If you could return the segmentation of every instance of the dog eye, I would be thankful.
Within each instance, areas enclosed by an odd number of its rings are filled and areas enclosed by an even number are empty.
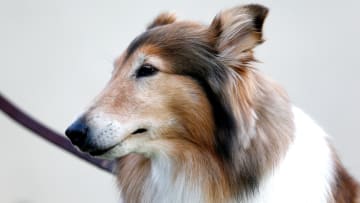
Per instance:
[[[150,76],[156,74],[158,71],[158,69],[153,66],[149,64],[144,64],[137,70],[136,75],[137,78],[142,77]]]

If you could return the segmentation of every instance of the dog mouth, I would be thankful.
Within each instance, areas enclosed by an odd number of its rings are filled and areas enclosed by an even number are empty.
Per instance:
[[[113,149],[117,147],[118,146],[122,145],[122,142],[135,135],[142,134],[148,131],[148,130],[144,128],[140,128],[136,130],[130,134],[131,135],[125,137],[121,142],[114,145],[108,148],[104,149],[97,150],[99,149],[88,151],[88,153],[92,156],[103,156],[105,155]]]
[[[105,154],[117,146],[118,145],[115,145],[106,149],[100,150],[96,150],[88,152],[90,155],[95,156],[100,156]]]

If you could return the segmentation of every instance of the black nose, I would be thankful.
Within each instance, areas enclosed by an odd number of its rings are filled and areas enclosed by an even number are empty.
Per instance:
[[[67,128],[65,132],[66,136],[70,139],[72,143],[80,148],[81,148],[84,146],[88,132],[88,127],[85,122],[83,118],[79,118],[69,127]]]

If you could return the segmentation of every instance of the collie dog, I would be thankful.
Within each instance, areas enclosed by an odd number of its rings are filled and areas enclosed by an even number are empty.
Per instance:
[[[146,31],[133,40],[125,51],[116,61],[111,79],[86,112],[67,129],[66,134],[79,149],[94,156],[118,160],[117,174],[118,182],[124,202],[181,203],[338,203],[360,202],[360,192],[358,184],[345,170],[327,139],[327,135],[314,121],[298,108],[291,104],[286,93],[281,87],[254,68],[253,49],[264,41],[262,37],[262,26],[269,9],[259,5],[244,5],[219,12],[209,25],[176,19],[174,15],[167,13],[161,14],[147,27]]]

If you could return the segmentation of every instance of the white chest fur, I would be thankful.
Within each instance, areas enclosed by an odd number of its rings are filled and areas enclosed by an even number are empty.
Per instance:
[[[144,195],[143,202],[170,203],[179,203],[192,202],[196,203],[205,202],[202,196],[204,194],[200,190],[200,183],[196,181],[190,181],[187,179],[189,176],[183,172],[179,172],[175,178],[173,175],[172,165],[170,160],[163,159],[154,160],[154,163],[152,163],[152,167],[151,176],[148,180],[147,185],[153,189],[149,190],[148,189],[148,193]],[[189,182],[192,182],[192,185],[189,185]]]
[[[262,183],[258,194],[243,202],[248,203],[324,203],[328,202],[331,197],[331,184],[333,180],[333,171],[334,167],[330,149],[326,140],[327,135],[314,121],[298,108],[293,107],[295,127],[295,139],[288,151],[285,157],[279,165],[272,173],[268,175]]]

